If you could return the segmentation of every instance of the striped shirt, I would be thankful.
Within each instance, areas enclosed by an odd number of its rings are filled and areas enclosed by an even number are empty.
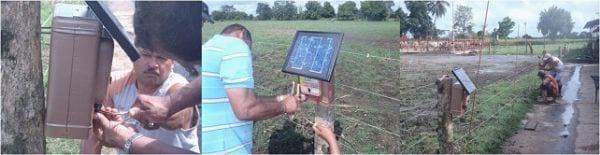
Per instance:
[[[202,153],[221,154],[250,154],[252,149],[252,139],[253,121],[242,121],[237,118],[232,108],[225,89],[238,88],[247,88],[252,89],[254,85],[251,51],[246,43],[237,38],[219,35],[216,35],[204,44],[202,48],[202,104]]]

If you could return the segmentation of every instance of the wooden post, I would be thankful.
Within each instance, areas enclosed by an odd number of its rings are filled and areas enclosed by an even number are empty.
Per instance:
[[[445,75],[436,82],[438,90],[438,102],[437,107],[439,112],[440,112],[438,120],[438,126],[437,130],[438,134],[439,148],[440,146],[439,153],[442,154],[450,154],[454,153],[453,134],[453,125],[450,110],[451,94],[453,79],[446,75]]]
[[[334,100],[335,89],[333,85],[334,79],[329,82],[319,81],[321,96],[315,101],[319,104],[316,104],[315,118],[314,122],[317,123],[325,124],[331,131],[335,131],[334,126],[335,117],[334,108],[333,104]],[[321,154],[330,153],[328,147],[329,149],[328,143],[323,139],[315,135],[314,142],[314,154]],[[338,149],[342,150],[341,149],[338,144]]]
[[[330,128],[333,132],[334,130],[334,124],[335,117],[334,110],[334,106],[325,106],[317,104],[315,114],[315,118],[314,122],[317,123],[326,124],[328,128]],[[329,152],[328,150],[329,146],[325,140],[315,135],[314,140],[314,154],[324,154]]]

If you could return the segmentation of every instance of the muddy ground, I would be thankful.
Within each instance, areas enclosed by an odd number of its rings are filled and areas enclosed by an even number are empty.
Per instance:
[[[548,104],[538,103],[522,122],[522,127],[529,121],[539,122],[534,131],[528,130],[520,129],[510,138],[504,143],[502,153],[549,153],[556,154],[575,153],[598,154],[599,144],[599,138],[598,102],[594,100],[597,96],[595,96],[595,86],[590,76],[593,75],[598,75],[598,64],[567,64],[566,70],[563,79],[563,97],[555,103]]]

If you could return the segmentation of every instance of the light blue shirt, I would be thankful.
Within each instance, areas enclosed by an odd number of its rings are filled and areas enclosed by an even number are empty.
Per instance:
[[[205,43],[202,48],[202,106],[202,153],[233,154],[251,154],[252,146],[253,121],[243,121],[238,119],[235,115],[226,93],[226,89],[237,88],[254,88],[254,84],[251,52],[249,47],[245,42],[240,39],[232,37],[220,35],[216,35]]]

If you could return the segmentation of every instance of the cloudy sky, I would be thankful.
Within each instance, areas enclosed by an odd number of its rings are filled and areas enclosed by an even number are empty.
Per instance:
[[[539,13],[544,10],[549,8],[553,5],[571,12],[571,16],[575,24],[572,32],[588,31],[582,27],[586,24],[585,23],[600,16],[600,0],[491,0],[489,6],[487,30],[491,30],[498,27],[498,22],[505,17],[510,17],[516,24],[510,37],[524,34],[525,31],[534,36],[542,36],[536,27],[539,20]],[[473,16],[472,22],[476,25],[474,31],[481,31],[484,21],[487,1],[483,0],[446,0],[452,4],[448,9],[447,15],[437,20],[436,27],[440,29],[451,30],[452,20],[452,8],[457,8],[458,5],[464,5],[472,8]],[[231,1],[204,0],[208,4],[211,12],[219,9],[223,5],[233,5],[237,10],[252,14],[256,14],[256,7],[258,2],[268,3],[272,8],[274,0],[257,0],[251,1],[247,0]],[[404,12],[409,13],[404,4],[404,0],[394,0],[395,4],[392,9],[396,10],[399,6],[403,8]],[[337,7],[345,1],[329,0],[337,12]],[[307,1],[296,1],[296,5],[303,7]],[[357,4],[360,9],[360,1],[354,0]]]

